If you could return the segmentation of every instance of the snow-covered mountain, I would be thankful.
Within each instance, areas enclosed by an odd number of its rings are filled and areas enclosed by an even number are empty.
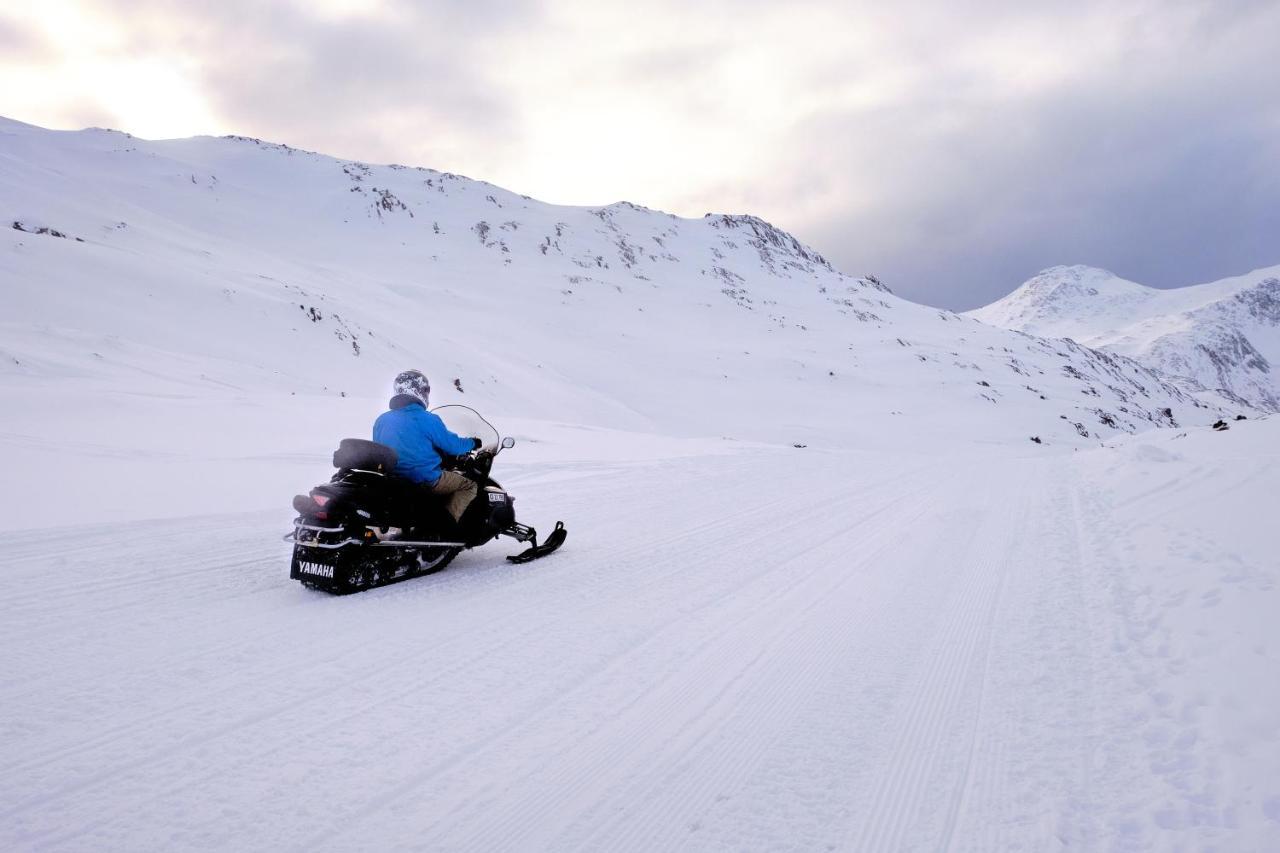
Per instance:
[[[0,384],[31,413],[63,405],[67,395],[119,414],[118,395],[127,394],[134,416],[155,420],[163,437],[206,423],[199,400],[258,401],[289,395],[361,399],[352,422],[364,423],[371,400],[382,400],[389,375],[416,364],[435,379],[439,399],[461,397],[488,410],[618,428],[803,443],[815,440],[875,443],[888,433],[994,441],[1092,443],[1115,432],[1216,418],[1221,412],[1124,357],[1013,332],[897,298],[875,278],[847,276],[789,234],[753,216],[714,215],[691,221],[624,202],[598,208],[548,205],[485,183],[428,169],[355,163],[241,137],[148,142],[114,131],[56,132],[3,120],[0,133],[0,279],[7,308],[0,320]],[[252,435],[277,428],[266,415]]]
[[[1070,338],[1088,346],[1129,356],[1172,378],[1189,390],[1214,389],[1271,411],[1280,409],[1280,274],[1280,265],[1214,282],[1164,291],[1125,280],[1103,270],[1082,266],[1060,266],[1043,271],[1000,300],[967,314],[990,324],[1044,336]]]

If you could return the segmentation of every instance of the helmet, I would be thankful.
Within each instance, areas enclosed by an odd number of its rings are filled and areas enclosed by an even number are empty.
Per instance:
[[[425,408],[428,404],[430,385],[428,379],[420,370],[407,370],[397,375],[393,384],[393,394],[398,395],[408,395],[416,398],[421,401]]]

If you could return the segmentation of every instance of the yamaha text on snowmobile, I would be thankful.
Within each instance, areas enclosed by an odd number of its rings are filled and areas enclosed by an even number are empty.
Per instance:
[[[343,439],[332,460],[337,471],[330,481],[294,498],[293,505],[299,515],[286,538],[294,543],[290,576],[307,586],[332,593],[345,594],[442,570],[460,552],[505,535],[532,546],[507,560],[521,564],[547,555],[559,548],[568,535],[561,521],[540,545],[534,528],[516,523],[512,498],[489,474],[496,455],[515,444],[512,438],[501,439],[496,429],[468,406],[448,405],[433,410],[455,434],[478,436],[483,443],[481,449],[462,456],[445,458],[445,467],[464,474],[478,482],[479,492],[457,524],[444,508],[447,497],[437,498],[407,480],[391,475],[398,459],[394,448],[362,439]]]

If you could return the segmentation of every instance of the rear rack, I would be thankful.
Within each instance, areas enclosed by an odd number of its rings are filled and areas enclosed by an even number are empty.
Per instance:
[[[300,547],[333,550],[352,545],[367,545],[371,547],[392,548],[467,547],[465,542],[434,541],[379,540],[371,541],[357,537],[350,537],[334,542],[318,542],[319,535],[323,533],[341,533],[345,528],[341,526],[331,527],[324,527],[295,522],[293,531],[282,536],[283,541],[291,541]],[[300,531],[310,531],[310,538],[300,538]],[[373,526],[366,526],[365,530],[374,530]]]

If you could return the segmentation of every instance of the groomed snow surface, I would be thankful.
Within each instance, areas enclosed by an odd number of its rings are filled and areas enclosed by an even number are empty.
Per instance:
[[[8,850],[1274,850],[1280,848],[1280,658],[1274,506],[1280,419],[1237,421],[1229,432],[1157,430],[1091,450],[1017,448],[879,452],[679,440],[525,423],[516,432],[558,439],[520,445],[498,461],[524,520],[541,525],[564,517],[572,536],[557,556],[525,567],[505,564],[503,543],[463,554],[447,572],[346,598],[331,598],[288,581],[287,509],[10,532],[0,550],[0,645],[6,652],[0,711],[0,848]],[[296,466],[299,490],[325,476],[323,463]]]

